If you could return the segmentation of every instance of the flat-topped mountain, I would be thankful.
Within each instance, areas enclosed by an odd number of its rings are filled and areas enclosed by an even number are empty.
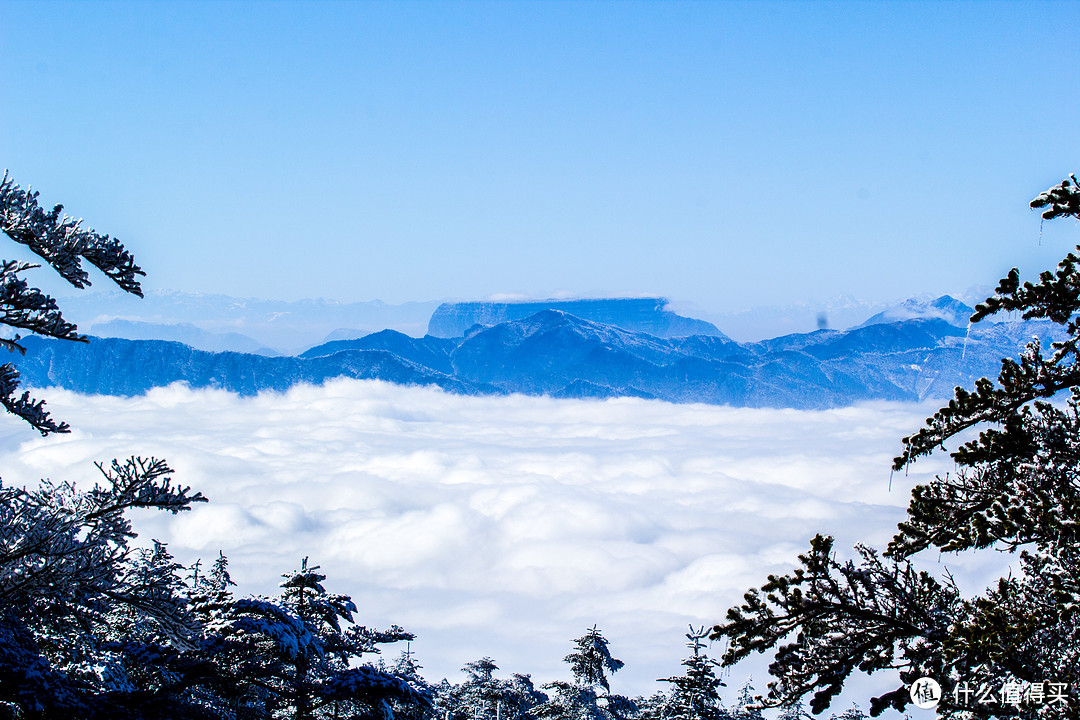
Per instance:
[[[237,352],[209,353],[176,342],[92,338],[88,344],[27,337],[27,355],[10,358],[31,387],[59,386],[86,393],[130,395],[175,382],[251,394],[264,390],[283,390],[298,383],[320,383],[336,377],[379,379],[401,384],[434,385],[454,393],[481,394],[525,393],[567,397],[637,397],[751,407],[824,408],[877,399],[910,401],[950,397],[955,386],[970,386],[977,377],[996,376],[1001,357],[1014,357],[1033,335],[1047,343],[1063,336],[1062,328],[1045,320],[974,325],[970,332],[937,318],[878,323],[846,331],[824,330],[741,344],[717,334],[667,338],[584,319],[560,310],[546,309],[527,317],[489,326],[475,325],[460,338],[412,337],[389,329],[357,339],[327,342],[294,357],[271,357]]]
[[[550,300],[519,302],[478,302],[444,303],[437,307],[429,322],[428,334],[436,337],[449,338],[463,337],[474,325],[493,326],[509,321],[522,320],[545,310],[557,310],[585,320],[664,338],[697,335],[723,336],[722,332],[712,323],[682,316],[665,309],[668,304],[667,298],[602,298],[604,299]]]

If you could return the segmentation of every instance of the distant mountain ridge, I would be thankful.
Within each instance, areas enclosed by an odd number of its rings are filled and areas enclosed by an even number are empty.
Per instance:
[[[944,295],[932,300],[912,298],[874,315],[856,327],[865,327],[870,325],[887,323],[919,318],[933,318],[940,319],[959,327],[966,327],[973,312],[974,308],[948,295]]]
[[[338,377],[382,380],[405,385],[433,385],[458,394],[489,394],[501,392],[496,388],[479,386],[459,380],[383,350],[356,350],[308,359],[296,357],[276,357],[230,352],[215,353],[195,349],[177,342],[154,340],[130,340],[114,338],[92,338],[88,344],[29,337],[22,341],[27,350],[26,355],[13,361],[28,385],[38,387],[57,386],[83,393],[124,396],[139,395],[153,388],[180,382],[195,388],[218,388],[250,396],[264,390],[282,391],[301,383],[319,384]]]
[[[979,377],[997,375],[1001,357],[1014,357],[1033,335],[1047,342],[1064,337],[1061,327],[1044,320],[974,325],[969,332],[939,318],[881,322],[845,331],[823,330],[742,344],[718,334],[665,338],[584,319],[559,310],[547,309],[525,318],[475,328],[461,338],[413,337],[388,329],[353,340],[338,340],[316,346],[294,357],[270,357],[236,352],[212,353],[161,340],[92,339],[89,345],[27,337],[27,355],[11,359],[31,387],[59,386],[85,393],[132,395],[173,382],[224,389],[247,395],[264,390],[283,390],[298,383],[320,383],[335,377],[380,379],[401,384],[432,385],[453,393],[476,394],[520,393],[583,398],[636,397],[748,407],[829,408],[867,400],[917,401],[927,397],[951,397],[954,386],[968,386]]]
[[[137,340],[173,340],[196,348],[213,352],[246,352],[255,354],[272,356],[280,354],[274,350],[263,346],[256,340],[240,333],[233,332],[215,333],[204,330],[190,323],[159,324],[119,319],[114,319],[109,321],[96,323],[90,327],[89,334],[99,337],[107,337]]]
[[[122,292],[84,292],[59,299],[65,318],[94,335],[96,328],[103,328],[100,334],[146,340],[143,331],[153,325],[158,340],[178,340],[205,350],[251,352],[253,343],[264,353],[293,354],[329,338],[356,338],[387,328],[421,337],[438,302],[413,302],[394,305],[381,302],[340,302],[318,299],[279,301],[171,291],[150,291],[141,299]]]
[[[590,321],[618,327],[634,332],[642,332],[664,338],[697,335],[724,335],[713,323],[679,315],[666,309],[669,301],[665,298],[653,297],[649,298],[598,298],[567,300],[556,299],[518,302],[491,302],[487,301],[448,303],[440,304],[429,321],[428,334],[436,337],[447,338],[463,337],[474,325],[492,326],[511,321],[525,319],[545,310],[556,310]]]
[[[544,309],[559,309],[585,319],[663,337],[688,336],[698,334],[722,335],[749,342],[826,327],[855,327],[875,313],[884,313],[880,319],[888,322],[922,316],[908,309],[902,316],[895,313],[899,307],[936,302],[918,299],[891,306],[840,297],[822,304],[804,303],[797,306],[760,307],[719,314],[687,304],[668,303],[662,298],[602,298],[501,303],[492,302],[466,303],[412,302],[395,305],[381,302],[340,302],[324,300],[275,301],[170,291],[149,291],[143,300],[124,293],[95,291],[59,298],[65,317],[89,335],[135,339],[175,340],[203,350],[295,355],[321,342],[358,339],[387,328],[418,338],[424,336],[440,306],[485,306],[488,317],[458,318],[452,330],[437,330],[432,334],[461,337],[475,322],[486,327],[513,319],[521,319]],[[514,317],[492,314],[491,309],[501,307]]]

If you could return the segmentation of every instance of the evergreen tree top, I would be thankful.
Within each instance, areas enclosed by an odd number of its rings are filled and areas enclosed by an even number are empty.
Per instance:
[[[903,439],[903,453],[894,460],[895,471],[941,448],[971,428],[978,436],[965,435],[951,455],[957,469],[913,489],[908,510],[885,554],[857,545],[857,560],[837,559],[831,536],[817,535],[791,574],[770,576],[760,589],[751,589],[712,634],[731,638],[723,663],[728,666],[754,652],[776,651],[765,706],[786,706],[810,694],[813,712],[824,712],[854,671],[895,673],[900,685],[869,701],[872,716],[891,708],[901,711],[911,704],[910,685],[924,676],[937,680],[943,692],[936,710],[941,717],[959,718],[999,716],[1062,718],[1080,717],[1075,688],[1080,687],[1080,313],[1080,246],[1061,261],[1056,272],[1041,272],[1037,282],[1022,282],[1015,267],[999,284],[994,295],[974,308],[973,322],[998,312],[1020,312],[1025,319],[1044,318],[1066,327],[1067,337],[1045,349],[1035,338],[1017,358],[1004,358],[996,381],[983,377],[969,390],[962,388],[914,434]],[[1013,572],[979,595],[966,599],[946,570],[941,580],[912,566],[908,558],[931,547],[947,552],[993,548],[1021,552]],[[1059,702],[1036,707],[1033,699],[1020,707],[973,708],[960,691],[960,684],[1002,688],[1006,682],[1040,686],[1051,678],[1074,689]],[[1080,186],[1074,176],[1034,198],[1030,206],[1043,210],[1043,218],[1080,217]],[[840,717],[862,717],[861,711],[852,708]]]
[[[565,657],[564,661],[570,664],[575,679],[580,685],[591,686],[599,685],[610,692],[608,674],[616,672],[625,664],[612,656],[608,647],[609,643],[595,625],[581,637],[574,640],[577,649]]]

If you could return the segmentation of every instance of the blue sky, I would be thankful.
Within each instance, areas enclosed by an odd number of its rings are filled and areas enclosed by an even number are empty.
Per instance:
[[[1044,3],[24,3],[1,0],[0,45],[4,61],[0,154],[16,180],[126,242],[149,273],[146,287],[285,300],[319,296],[343,301],[473,299],[504,293],[535,296],[661,294],[717,312],[845,295],[876,301],[991,284],[1014,264],[1029,274],[1051,266],[1077,241],[1075,226],[1049,223],[1042,235],[1027,200],[1080,167],[1080,5]]]

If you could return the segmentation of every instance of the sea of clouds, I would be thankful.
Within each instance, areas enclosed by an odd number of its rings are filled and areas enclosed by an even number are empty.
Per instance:
[[[504,671],[530,673],[538,683],[570,677],[563,659],[575,638],[597,623],[626,667],[613,680],[613,691],[648,696],[661,687],[655,679],[680,673],[688,624],[710,626],[770,573],[788,572],[815,532],[835,535],[842,556],[858,541],[883,548],[904,514],[912,485],[951,468],[947,456],[920,461],[907,473],[889,473],[902,437],[917,430],[935,405],[877,403],[824,411],[743,409],[631,399],[589,401],[526,397],[469,397],[372,381],[341,380],[246,399],[224,392],[173,386],[132,398],[84,396],[56,389],[41,392],[54,416],[73,425],[71,434],[41,438],[9,415],[0,419],[0,469],[6,483],[33,484],[43,477],[90,486],[98,476],[93,462],[138,455],[167,458],[179,482],[205,494],[211,501],[179,516],[143,511],[134,520],[141,544],[162,539],[182,563],[226,554],[240,593],[274,593],[281,576],[307,556],[324,569],[328,591],[350,594],[359,606],[358,622],[373,627],[399,624],[419,636],[412,645],[428,679],[461,681],[460,666],[487,655]],[[984,587],[1011,558],[987,553],[928,559],[936,573],[948,567],[970,592]],[[733,670],[728,684],[737,688],[749,673],[764,688],[763,660]],[[877,692],[894,688],[894,677],[872,685]]]

